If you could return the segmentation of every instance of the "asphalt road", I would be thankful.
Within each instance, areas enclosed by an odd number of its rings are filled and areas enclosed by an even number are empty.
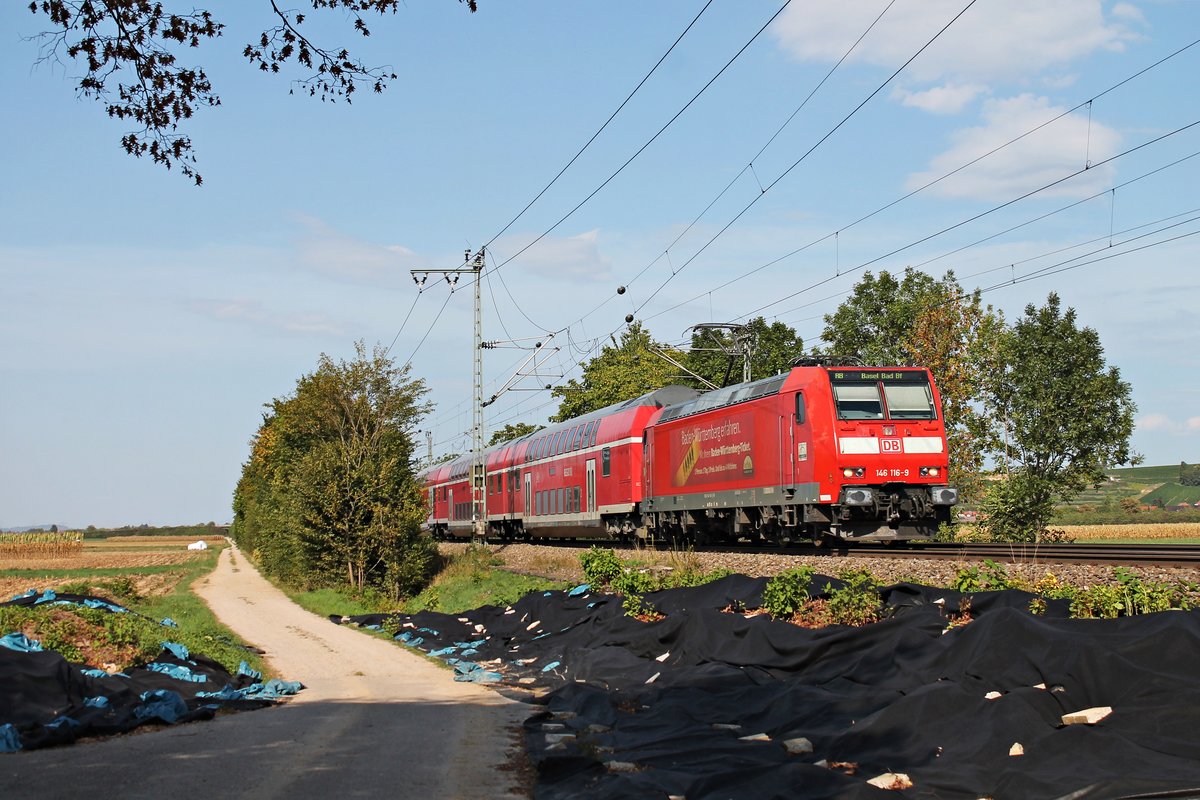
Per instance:
[[[222,552],[217,569],[195,587],[219,618],[245,640],[261,647],[281,677],[302,681],[307,688],[282,707],[219,716],[215,720],[0,757],[0,798],[160,798],[164,797],[343,798],[363,797],[438,798],[525,798],[510,763],[520,747],[519,729],[530,708],[479,686],[454,682],[449,672],[393,644],[329,622],[296,606],[262,577],[233,547]]]

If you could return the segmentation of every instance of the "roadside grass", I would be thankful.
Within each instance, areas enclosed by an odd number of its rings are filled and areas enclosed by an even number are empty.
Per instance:
[[[105,596],[136,613],[126,614],[70,606],[0,607],[0,634],[19,630],[72,660],[104,658],[121,668],[146,662],[157,656],[164,640],[183,644],[190,650],[216,660],[234,674],[242,660],[261,672],[265,666],[260,656],[244,646],[231,631],[220,623],[200,598],[191,592],[191,585],[213,570],[224,543],[178,564],[87,569],[11,569],[0,572],[0,578],[19,578],[26,588]],[[170,580],[157,582],[165,591],[145,596],[138,591],[139,576],[160,575]],[[160,622],[169,617],[178,627],[163,626]]]

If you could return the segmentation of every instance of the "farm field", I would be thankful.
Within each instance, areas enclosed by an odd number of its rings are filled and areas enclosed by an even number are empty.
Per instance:
[[[1078,525],[1068,526],[1059,526],[1067,535],[1079,542],[1099,542],[1126,543],[1140,542],[1171,543],[1200,543],[1200,523],[1187,522],[1183,523]]]

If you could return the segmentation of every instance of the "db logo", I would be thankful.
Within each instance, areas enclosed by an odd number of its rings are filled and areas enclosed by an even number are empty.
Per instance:
[[[898,453],[902,452],[902,444],[900,439],[880,439],[882,453]]]

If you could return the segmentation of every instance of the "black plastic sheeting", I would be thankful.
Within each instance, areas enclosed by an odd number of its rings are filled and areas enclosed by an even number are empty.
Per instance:
[[[124,733],[146,723],[172,724],[212,718],[219,709],[248,710],[275,704],[281,697],[301,690],[301,683],[273,680],[263,683],[260,674],[243,663],[237,675],[231,675],[220,663],[166,640],[163,649],[153,662],[111,675],[86,665],[68,662],[62,655],[18,634],[10,633],[0,637],[0,753],[71,743],[81,737]],[[126,614],[125,608],[104,599],[77,595],[58,595],[42,602],[69,603]],[[0,605],[33,605],[38,594],[30,593]]]
[[[531,594],[508,609],[488,606],[458,616],[424,612],[412,616],[332,618],[364,625],[397,625],[406,643],[454,663],[458,679],[479,681],[546,706],[526,723],[526,742],[538,771],[537,798],[882,798],[1077,798],[1200,797],[1200,612],[1171,612],[1112,620],[1072,620],[1063,602],[1053,601],[1043,617],[1029,613],[1030,594],[1016,591],[973,593],[970,624],[951,628],[946,610],[958,611],[959,593],[902,583],[881,590],[889,618],[869,626],[810,629],[723,609],[759,607],[766,580],[732,576],[706,586],[648,594],[645,600],[667,617],[649,624],[622,615],[621,598],[580,590]],[[1113,713],[1096,724],[1063,725],[1063,714],[1108,705]],[[911,789],[881,789],[866,782],[889,772],[907,775]],[[1024,755],[1009,754],[1020,743]]]

